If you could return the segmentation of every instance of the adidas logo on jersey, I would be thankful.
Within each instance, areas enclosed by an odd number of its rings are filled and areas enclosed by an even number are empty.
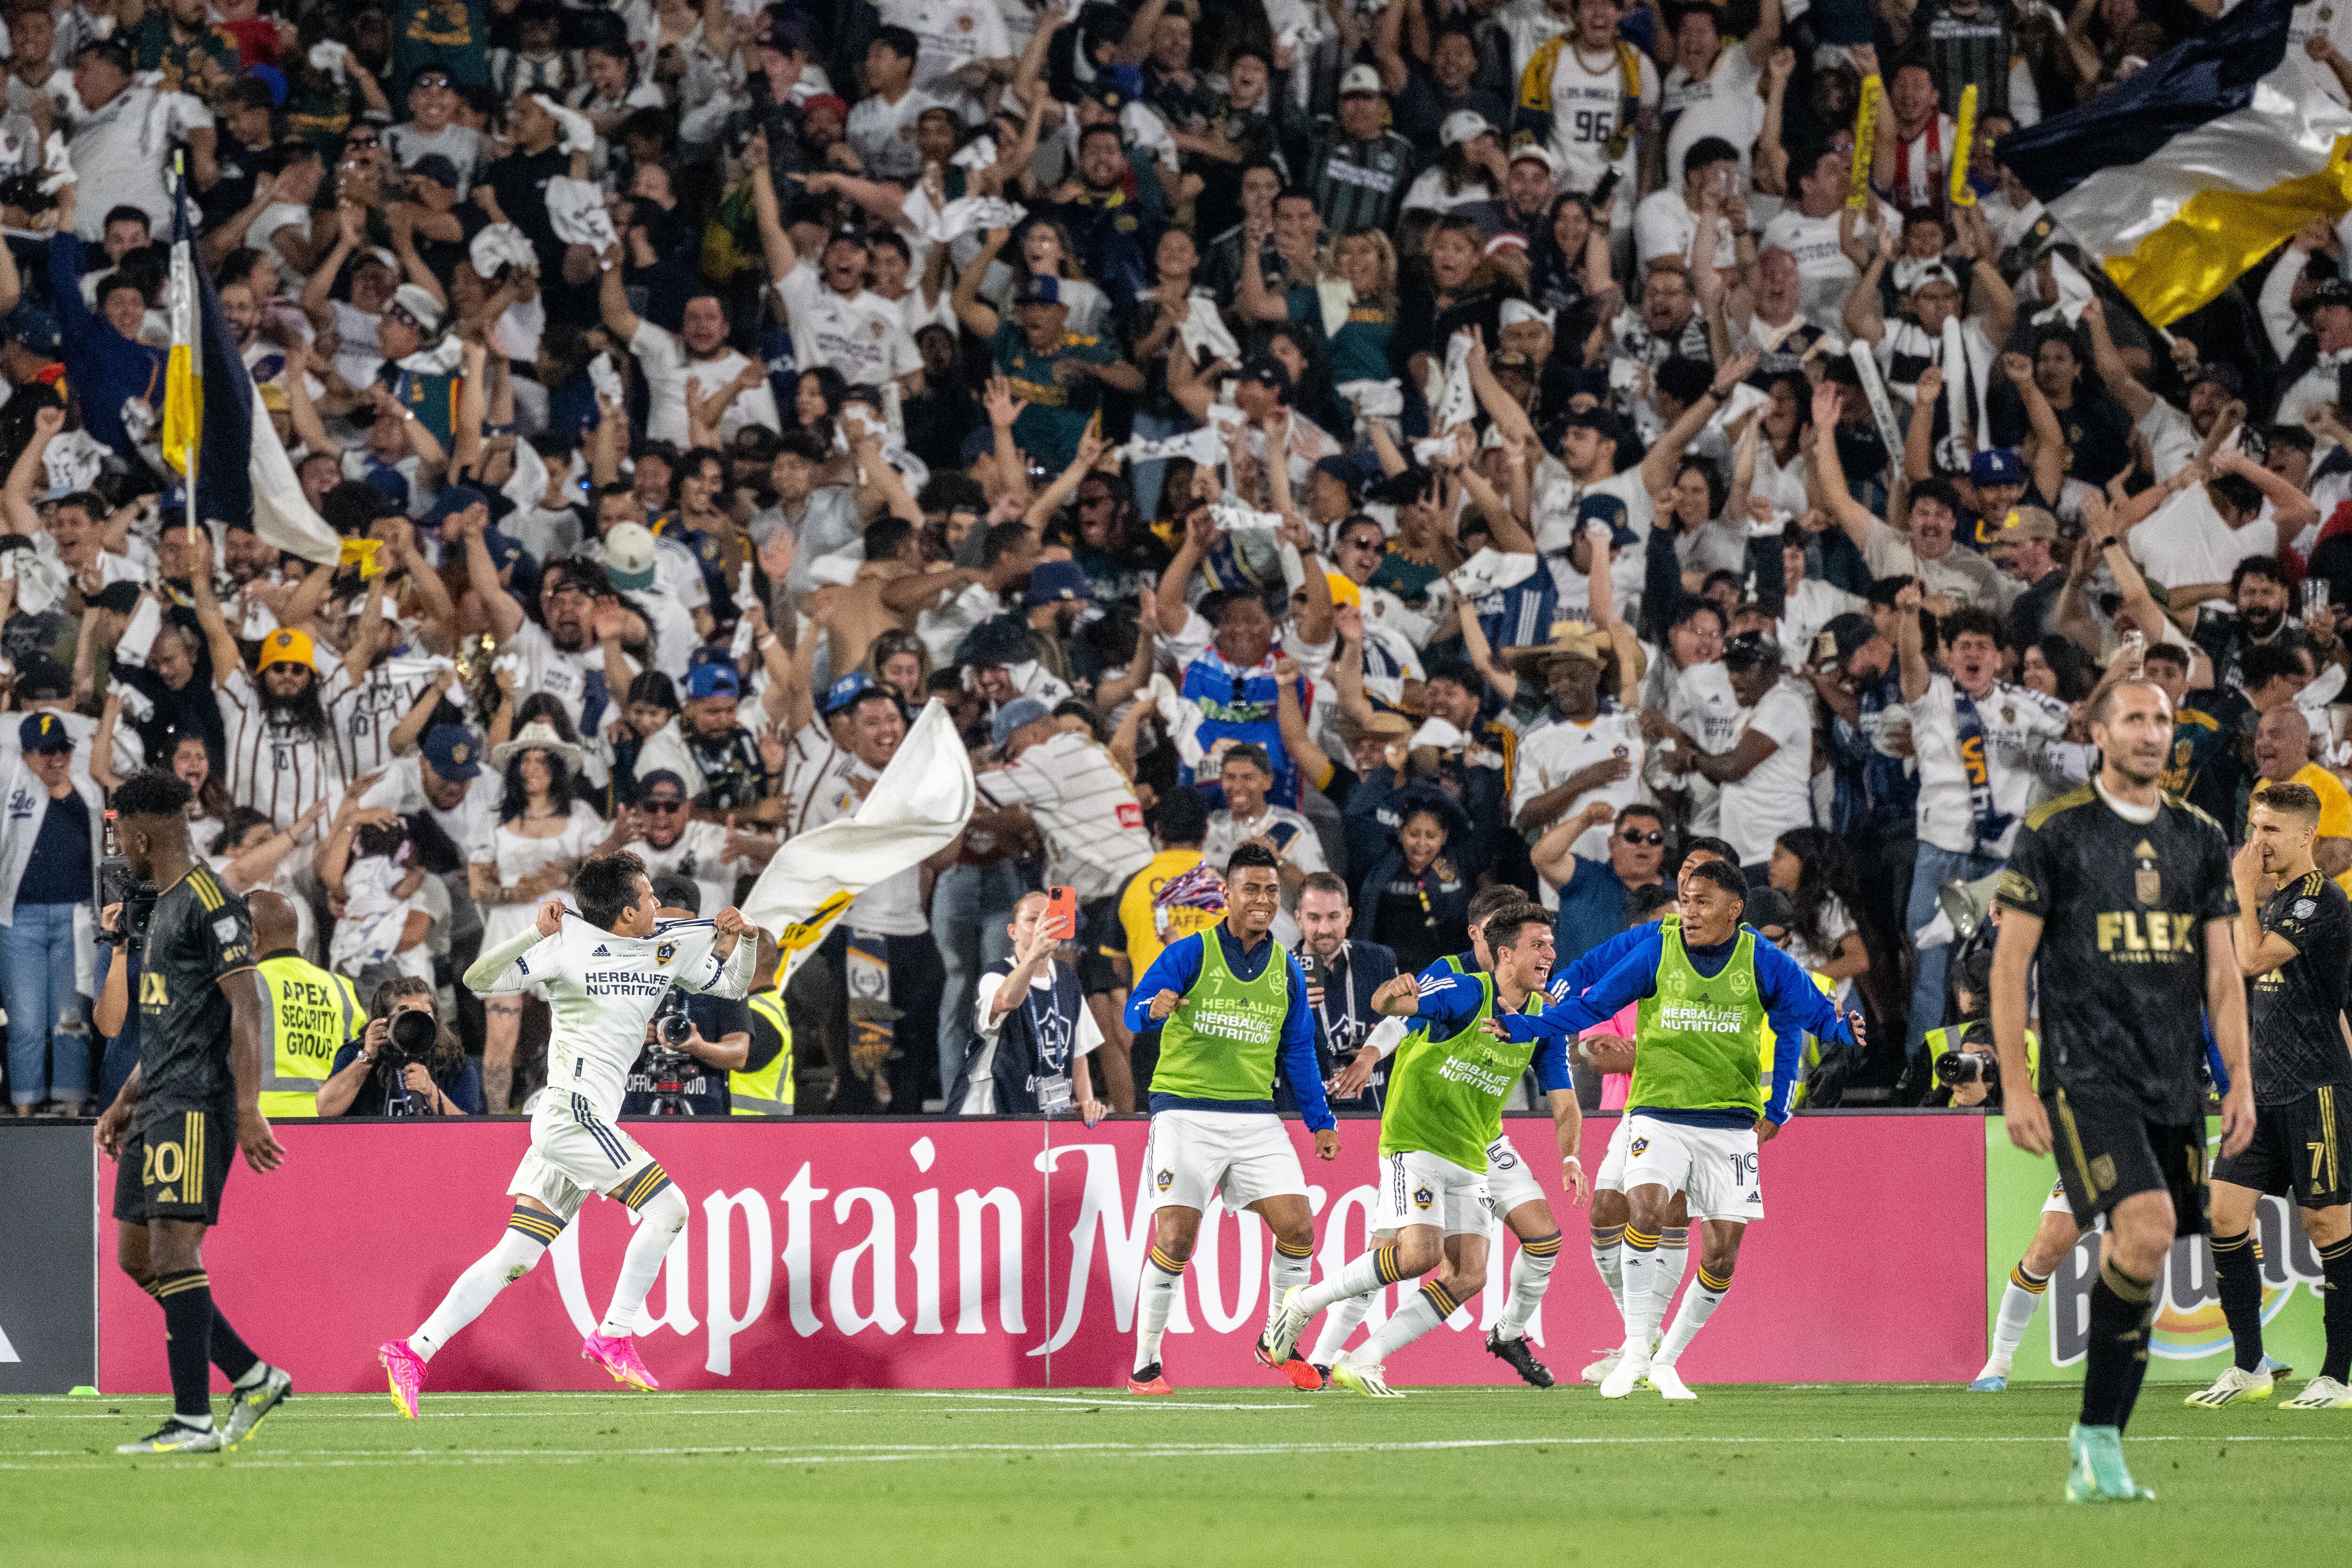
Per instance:
[[[607,946],[600,944],[593,951],[592,957],[605,957],[610,956]]]

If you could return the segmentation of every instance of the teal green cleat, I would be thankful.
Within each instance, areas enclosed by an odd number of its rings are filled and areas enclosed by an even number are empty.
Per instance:
[[[2154,1500],[2155,1492],[2135,1484],[2124,1462],[2117,1428],[2111,1426],[2085,1426],[2078,1424],[2071,1429],[2069,1443],[2071,1464],[2064,1497],[2068,1502],[2129,1501]]]

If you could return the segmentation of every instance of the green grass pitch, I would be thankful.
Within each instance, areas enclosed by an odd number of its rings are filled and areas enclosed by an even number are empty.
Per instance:
[[[2075,1387],[2049,1384],[1995,1396],[1904,1386],[1703,1387],[1698,1404],[1670,1407],[1645,1393],[1609,1405],[1586,1387],[1419,1389],[1393,1403],[1271,1387],[1191,1392],[1151,1402],[1093,1391],[430,1394],[421,1421],[400,1420],[384,1396],[297,1395],[236,1455],[175,1460],[118,1459],[111,1446],[152,1430],[167,1400],[0,1398],[0,1561],[56,1568],[169,1562],[175,1568],[544,1563],[746,1564],[1230,1563],[1727,1562],[1740,1563],[2132,1563],[2137,1568],[2326,1559],[2317,1543],[2341,1538],[2352,1414],[2184,1409],[2189,1384],[2149,1384],[2126,1448],[2154,1504],[2071,1508],[2059,1500]]]

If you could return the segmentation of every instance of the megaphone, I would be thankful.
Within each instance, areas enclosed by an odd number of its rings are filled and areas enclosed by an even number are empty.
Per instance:
[[[1971,881],[1950,880],[1942,885],[1937,895],[1939,906],[1955,932],[1956,942],[1964,942],[1973,939],[1982,926],[1991,907],[2000,873],[1997,871]]]

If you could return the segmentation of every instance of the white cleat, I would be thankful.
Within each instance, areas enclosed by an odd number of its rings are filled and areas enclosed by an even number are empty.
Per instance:
[[[1639,1386],[1651,1371],[1651,1357],[1647,1347],[1622,1352],[1618,1363],[1601,1383],[1599,1392],[1602,1398],[1616,1399],[1624,1397]]]
[[[1372,1398],[1403,1398],[1403,1394],[1391,1388],[1384,1381],[1384,1366],[1373,1364],[1357,1364],[1344,1358],[1331,1369],[1330,1381],[1334,1385]]]
[[[1310,1314],[1297,1309],[1294,1304],[1305,1287],[1292,1287],[1286,1292],[1265,1335],[1267,1364],[1279,1366],[1290,1360],[1297,1342],[1311,1318]]]
[[[2302,1410],[2343,1408],[2352,1408],[2352,1388],[2334,1378],[2322,1375],[2310,1380],[2294,1399],[2284,1402],[2279,1408]]]
[[[1697,1396],[1680,1377],[1678,1372],[1673,1363],[1654,1362],[1647,1373],[1647,1380],[1650,1386],[1664,1399],[1670,1401],[1696,1401]]]
[[[1605,1355],[1583,1368],[1580,1377],[1583,1383],[1597,1384],[1602,1383],[1616,1367],[1622,1357],[1622,1348],[1612,1348]]]
[[[2273,1380],[2268,1373],[2259,1370],[2250,1373],[2233,1366],[2224,1370],[2210,1386],[2187,1397],[2183,1404],[2193,1407],[2217,1409],[2241,1403],[2267,1400],[2273,1393]]]

